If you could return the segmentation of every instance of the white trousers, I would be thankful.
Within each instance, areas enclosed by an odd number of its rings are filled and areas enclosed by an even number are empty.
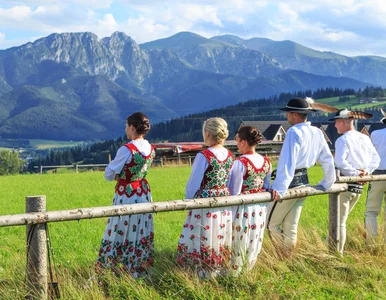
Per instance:
[[[297,230],[303,204],[306,197],[302,198],[288,200],[284,200],[283,202],[274,201],[276,202],[270,202],[268,208],[268,218],[267,223],[270,237],[272,238],[273,242],[282,244],[283,250],[290,251],[296,246],[297,238]]]
[[[382,202],[385,197],[386,189],[386,183],[381,181],[382,182],[371,182],[369,185],[366,204],[365,220],[366,234],[366,238],[369,243],[377,236],[378,227],[377,222],[377,218],[381,211],[382,206]],[[386,211],[384,214],[384,218],[386,221]],[[386,208],[386,203],[385,206]]]
[[[361,195],[359,192],[359,194],[347,191],[340,194],[340,233],[339,248],[339,252],[343,254],[343,252],[346,240],[346,224],[348,217],[349,214],[352,210],[358,201]]]

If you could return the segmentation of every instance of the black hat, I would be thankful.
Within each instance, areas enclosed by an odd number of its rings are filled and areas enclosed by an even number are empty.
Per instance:
[[[293,98],[287,103],[286,107],[282,108],[279,108],[280,110],[288,112],[296,112],[302,114],[306,114],[314,112],[318,111],[317,110],[312,108],[306,99],[300,98]]]
[[[380,109],[383,117],[380,121],[384,124],[386,125],[386,113],[382,108]]]

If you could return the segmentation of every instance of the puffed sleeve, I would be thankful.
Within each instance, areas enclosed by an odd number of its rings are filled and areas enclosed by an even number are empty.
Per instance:
[[[323,186],[324,189],[328,189],[332,186],[336,179],[336,176],[334,164],[334,159],[326,141],[324,137],[325,136],[321,136],[321,150],[320,152],[317,160],[321,166],[324,174],[323,179],[317,184]]]
[[[279,158],[277,169],[277,174],[275,179],[272,184],[272,189],[276,190],[281,197],[285,194],[294,176],[295,172],[298,155],[300,148],[300,138],[291,128],[288,132],[283,144]]]
[[[128,160],[128,162],[130,161],[132,156],[130,151],[127,147],[123,146],[118,149],[118,150],[115,158],[108,165],[105,170],[104,176],[107,181],[111,181],[114,180],[115,176],[116,175],[120,173],[123,168],[123,167]]]
[[[234,162],[231,169],[229,178],[227,184],[227,185],[230,190],[231,195],[238,195],[241,193],[243,178],[245,171],[246,171],[244,166],[242,162],[238,159],[234,161]]]
[[[349,163],[347,159],[349,151],[346,141],[343,136],[339,138],[338,138],[335,143],[335,165],[340,171],[342,175],[347,176],[355,176],[359,175],[359,171],[351,164]]]
[[[367,147],[371,153],[371,160],[367,169],[367,173],[369,174],[371,173],[378,168],[381,161],[380,157],[378,153],[373,145],[371,141],[371,139],[366,137]]]
[[[264,181],[263,188],[267,190],[268,189],[270,188],[270,184],[272,169],[272,165],[269,159],[267,157],[267,161],[269,165],[269,169],[267,174],[265,178],[264,177]]]
[[[205,157],[202,153],[198,153],[195,158],[192,167],[192,171],[189,179],[186,185],[185,198],[187,199],[193,199],[196,193],[199,189],[206,169],[207,169],[208,165],[207,161]]]

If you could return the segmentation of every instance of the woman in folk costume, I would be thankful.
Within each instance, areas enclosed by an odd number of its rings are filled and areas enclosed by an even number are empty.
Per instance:
[[[267,157],[262,156],[255,151],[256,145],[260,143],[262,137],[260,132],[255,128],[250,126],[246,126],[239,129],[236,136],[237,146],[239,151],[242,155],[234,161],[228,183],[230,189],[231,195],[248,194],[264,192],[269,188],[272,168],[270,161]],[[233,214],[232,245],[231,267],[233,274],[237,275],[244,269],[248,270],[253,268],[261,248],[266,224],[267,204],[248,204],[235,207]]]
[[[153,217],[151,213],[140,214],[118,217],[109,217],[100,248],[97,263],[97,267],[111,267],[115,271],[127,271],[135,278],[147,274],[149,269],[153,265],[154,253],[154,242]],[[143,139],[150,129],[150,123],[148,118],[141,112],[135,112],[127,118],[125,131],[127,136],[131,141],[118,149],[115,159],[109,163],[105,170],[105,176],[106,180],[110,181],[114,180],[118,181],[115,188],[115,192],[113,200],[113,205],[120,205],[152,202],[152,198],[149,185],[146,179],[147,170],[149,169],[155,156],[155,152],[148,141]]]
[[[199,277],[211,278],[219,274],[229,266],[229,260],[231,245],[232,215],[230,208],[212,208],[194,209],[189,211],[184,223],[178,246],[177,255],[177,263],[186,266],[191,267],[198,272]],[[195,158],[189,180],[186,186],[186,199],[203,198],[224,196],[228,196],[230,193],[226,184],[228,180],[230,170],[233,162],[232,153],[222,146],[228,135],[227,122],[220,118],[210,118],[203,123],[203,134],[204,142],[209,148],[200,152]]]

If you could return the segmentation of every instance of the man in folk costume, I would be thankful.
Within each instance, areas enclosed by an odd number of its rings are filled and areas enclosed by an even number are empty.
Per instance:
[[[271,202],[268,208],[268,228],[270,236],[275,243],[281,245],[282,250],[285,255],[289,255],[296,246],[297,238],[297,229],[305,197],[277,202],[287,191],[290,188],[305,186],[309,185],[307,169],[315,165],[318,160],[324,172],[323,179],[317,184],[328,190],[336,180],[333,158],[322,131],[307,121],[307,115],[320,109],[323,110],[323,104],[311,103],[313,102],[301,98],[294,98],[289,101],[286,107],[280,109],[285,111],[288,122],[293,125],[288,131],[285,138],[279,158],[277,169],[276,177],[271,186],[273,198],[274,202]]]
[[[365,218],[366,234],[366,238],[368,243],[372,243],[377,235],[377,218],[381,210],[382,206],[382,202],[385,196],[386,192],[386,184],[383,180],[378,182],[371,182],[369,185],[367,197]],[[381,160],[379,166],[373,173],[373,175],[386,175],[386,128],[383,129],[372,131],[371,140]],[[381,109],[383,116],[381,122],[386,125],[386,113]],[[386,220],[386,213],[385,218]]]
[[[335,121],[335,126],[339,134],[343,134],[335,141],[335,164],[337,168],[343,176],[363,176],[372,173],[378,166],[380,162],[380,158],[369,137],[355,130],[354,123],[354,119],[367,119],[373,115],[362,112],[355,112],[344,109],[340,109],[330,121]],[[347,191],[340,194],[340,230],[339,251],[342,255],[346,239],[346,222],[349,214],[352,210],[359,199],[363,190],[364,183],[359,182],[357,183],[349,183]]]

